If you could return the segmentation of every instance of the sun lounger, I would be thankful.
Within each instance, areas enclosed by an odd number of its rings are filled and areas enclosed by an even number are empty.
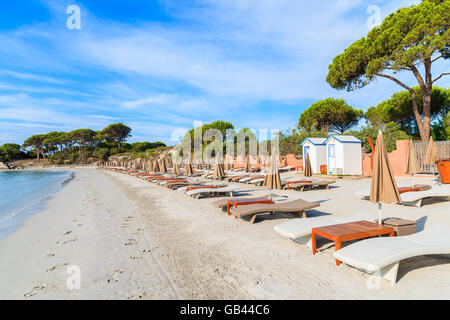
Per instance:
[[[174,183],[188,183],[188,181],[184,179],[178,178],[179,179],[174,178],[173,179],[167,180],[162,180],[157,182],[157,184],[158,184],[162,186],[166,186],[167,184]]]
[[[431,189],[431,186],[427,185],[415,185],[417,186],[402,187],[398,187],[399,193],[402,194],[410,192],[415,192],[426,191]]]
[[[264,184],[265,178],[261,178],[259,179],[254,179],[249,181],[250,184],[253,184],[257,186],[260,186]],[[284,186],[287,182],[291,181],[287,179],[291,179],[293,178],[286,178],[286,179],[282,179],[281,181],[281,185]]]
[[[239,180],[244,178],[251,177],[249,174],[238,173],[234,173],[230,175],[228,175],[222,179],[228,182],[235,182],[239,181]]]
[[[430,227],[423,231],[412,235],[400,237],[378,238],[374,238],[358,242],[350,245],[334,253],[334,257],[346,264],[390,281],[392,286],[396,283],[398,269],[400,261],[411,257],[434,254],[441,255],[446,255],[450,254],[450,229],[442,227]]]
[[[180,180],[178,181],[166,182],[165,187],[171,189],[177,189],[182,187],[186,187],[190,185],[202,184],[200,183],[202,182],[186,181]]]
[[[183,186],[177,188],[179,189],[176,190],[180,191],[184,191],[183,192],[187,191],[187,188],[190,186],[202,186],[202,185],[214,187],[214,185],[212,184],[206,184],[206,182],[202,181],[204,182],[196,183],[189,183]]]
[[[291,166],[282,166],[284,167],[279,167],[279,171],[281,172],[285,171],[289,171],[290,172],[291,170],[295,170],[295,167]]]
[[[227,198],[218,200],[211,203],[212,206],[218,208],[222,209],[227,207],[229,201],[232,201],[237,199],[241,200],[250,199],[248,200],[261,199],[267,199],[270,197],[267,195],[265,196],[245,197]],[[286,200],[288,196],[280,196],[276,194],[272,194],[271,196],[271,200],[275,201],[274,202]]]
[[[446,186],[444,185],[440,186],[436,184],[434,185],[428,190],[417,192],[411,192],[405,193],[401,195],[402,204],[409,205],[414,205],[420,208],[423,202],[423,199],[428,198],[444,198],[450,201],[450,186]]]
[[[254,180],[260,179],[264,179],[264,176],[263,176],[257,175],[259,176],[250,176],[243,178],[237,181],[240,183],[249,183]]]
[[[319,187],[320,188],[329,189],[329,185],[336,183],[336,181],[326,180],[320,180],[318,181],[308,181],[288,184],[288,189],[292,189],[297,190],[304,191],[304,189],[308,187],[309,188]]]
[[[230,213],[237,218],[241,218],[248,219],[250,223],[254,223],[257,214],[266,213],[273,213],[277,212],[288,213],[292,213],[296,214],[301,217],[306,217],[305,211],[317,207],[321,204],[298,199],[293,201],[283,203],[265,204],[258,204],[242,206],[237,208],[232,208]]]
[[[261,179],[256,179],[248,181],[250,182],[248,183],[253,184],[257,186],[261,186],[264,183],[265,179],[266,178],[259,178]]]
[[[427,186],[416,185],[415,187],[422,187],[422,191],[417,191],[405,192],[401,194],[402,205],[409,205],[414,206],[421,207],[425,198],[445,198],[450,199],[450,186],[441,185],[435,184],[437,185],[433,185],[428,190]],[[370,190],[366,189],[354,193],[360,196],[365,200],[369,200],[370,196]],[[400,189],[405,187],[399,186]]]
[[[247,177],[251,178],[251,176],[249,175],[240,175],[238,176],[233,176],[229,178],[232,178],[228,181],[233,182],[237,182],[244,178],[248,178]]]
[[[312,229],[320,227],[358,221],[365,220],[373,222],[377,215],[375,214],[361,213],[343,217],[328,216],[314,217],[306,219],[297,219],[286,222],[275,226],[274,230],[280,234],[300,244],[305,245],[311,248],[311,237]]]
[[[200,196],[211,195],[216,195],[223,194],[227,195],[231,198],[233,196],[233,192],[240,188],[239,186],[230,185],[230,186],[223,187],[209,188],[196,189],[188,191],[186,191],[186,194],[194,198],[194,199],[198,199]]]

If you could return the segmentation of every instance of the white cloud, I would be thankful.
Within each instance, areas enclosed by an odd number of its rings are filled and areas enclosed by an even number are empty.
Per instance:
[[[335,90],[326,83],[325,79],[331,59],[354,41],[366,34],[367,7],[372,4],[380,5],[383,15],[397,8],[419,0],[397,2],[352,0],[324,1],[257,0],[202,0],[185,4],[179,1],[160,0],[177,23],[161,23],[149,22],[132,25],[97,19],[89,13],[88,8],[83,8],[83,26],[79,32],[68,32],[60,16],[47,25],[33,25],[12,32],[0,33],[0,53],[9,66],[0,68],[0,76],[14,78],[16,83],[0,82],[0,90],[9,93],[0,96],[0,118],[39,125],[60,125],[64,128],[93,126],[98,129],[112,121],[125,121],[133,127],[133,139],[168,139],[172,129],[180,127],[191,127],[194,120],[210,121],[220,119],[231,121],[240,127],[285,129],[295,126],[302,110],[309,102],[329,97],[343,97],[356,107],[365,109],[387,98],[401,88],[387,80],[380,80],[363,89],[350,93]],[[63,4],[53,1],[45,1],[50,9],[59,12]],[[413,84],[414,78],[402,74],[406,82]],[[438,85],[449,84],[444,78]]]

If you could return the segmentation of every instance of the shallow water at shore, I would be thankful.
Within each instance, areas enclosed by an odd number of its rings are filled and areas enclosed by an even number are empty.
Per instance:
[[[22,226],[26,218],[42,210],[45,203],[56,192],[60,190],[64,183],[71,179],[73,173],[68,171],[33,170],[19,171],[14,170],[8,171],[0,172],[0,239],[4,238]]]

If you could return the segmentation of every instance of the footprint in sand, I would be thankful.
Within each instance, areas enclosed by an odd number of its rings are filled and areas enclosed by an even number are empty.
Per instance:
[[[77,227],[79,227],[83,226],[83,224],[78,224]]]
[[[62,243],[62,244],[66,244],[77,241],[77,240],[76,236],[75,238],[70,239],[63,242]],[[58,241],[57,243],[59,243]]]
[[[47,286],[47,284],[44,284],[36,286],[33,288],[28,292],[24,294],[25,299],[26,298],[29,298],[35,295],[40,291],[45,289]]]
[[[128,242],[123,245],[128,246],[132,246],[138,244],[138,242],[134,239],[128,239]]]
[[[106,281],[109,283],[113,283],[118,282],[119,279],[116,277],[112,277],[114,278],[110,278]]]
[[[144,294],[140,293],[132,293],[131,296],[128,297],[129,300],[134,300],[141,299],[145,296],[145,292]]]
[[[46,272],[50,272],[62,267],[69,265],[70,262],[64,262],[66,263],[62,263],[54,266],[46,270]]]
[[[119,281],[118,275],[123,273],[125,271],[122,269],[117,269],[119,270],[115,270],[112,274],[106,276],[110,277],[107,280],[108,283],[114,283]]]

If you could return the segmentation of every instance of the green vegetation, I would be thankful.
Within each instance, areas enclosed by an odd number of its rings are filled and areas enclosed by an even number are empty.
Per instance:
[[[21,150],[21,146],[16,144],[7,143],[2,146],[0,146],[0,162],[2,162],[7,163],[16,160],[20,160],[25,159],[29,156],[26,153]]]
[[[299,155],[299,156],[303,154],[303,150],[300,145],[307,137],[314,138],[325,138],[329,135],[323,131],[312,131],[296,129],[292,129],[280,134],[279,141],[280,153],[283,155],[290,154]]]
[[[355,109],[350,106],[342,99],[327,98],[327,99],[316,102],[300,115],[298,127],[308,131],[312,130],[317,131],[321,131],[325,133],[334,132],[339,133],[343,133],[358,123],[363,115],[363,111]]]
[[[384,20],[380,26],[372,29],[367,36],[353,43],[341,54],[335,57],[329,69],[326,81],[333,87],[337,89],[345,89],[349,91],[366,86],[379,77],[390,79],[408,91],[411,96],[414,116],[420,136],[423,141],[428,141],[430,136],[432,116],[431,97],[434,83],[449,73],[444,73],[432,79],[432,64],[437,60],[450,58],[450,32],[449,28],[450,14],[450,1],[425,0],[418,5],[402,8],[391,14]],[[403,82],[395,75],[401,72],[410,72],[416,79],[422,95],[422,106],[418,100],[417,91]],[[425,72],[423,76],[420,71],[423,68]]]
[[[109,142],[113,142],[117,143],[118,147],[121,148],[123,143],[130,137],[131,128],[130,128],[126,126],[121,123],[116,123],[118,124],[112,124],[107,127],[100,132],[101,137],[107,141]]]
[[[35,157],[38,161],[44,158],[53,164],[91,163],[100,160],[107,160],[111,155],[127,154],[131,157],[150,155],[158,150],[167,146],[161,142],[138,142],[131,144],[125,142],[130,136],[131,128],[119,123],[110,125],[101,131],[96,131],[89,129],[79,129],[69,132],[52,132],[45,134],[35,135],[26,139],[22,146],[14,144],[6,144],[0,147],[0,162],[8,162]]]
[[[446,127],[445,129],[446,133],[446,139],[450,138],[450,111],[445,118],[444,121],[444,123]]]
[[[400,125],[394,122],[389,122],[381,129],[383,133],[386,145],[387,152],[391,152],[396,149],[396,140],[408,140],[412,138],[400,129]],[[370,145],[366,138],[366,137],[370,137],[375,144],[380,128],[370,125],[361,127],[359,130],[350,131],[349,134],[353,135],[362,141],[363,141],[363,146],[368,153],[372,152]]]
[[[224,121],[217,120],[209,124],[205,124],[200,127],[194,128],[188,131],[183,138],[180,144],[184,146],[189,143],[190,143],[191,152],[194,152],[194,142],[196,138],[200,140],[209,129],[213,134],[216,129],[222,136],[222,141],[214,141],[215,136],[207,137],[207,139],[203,139],[202,146],[202,151],[210,144],[213,142],[222,144],[224,149],[226,145],[226,140],[227,130],[232,130],[233,133],[234,127],[232,123]],[[194,135],[196,134],[200,135],[197,137]]]
[[[366,111],[365,116],[371,125],[381,128],[387,123],[391,122],[395,122],[400,125],[400,129],[415,138],[420,138],[420,134],[418,130],[413,110],[413,104],[411,95],[407,90],[393,94],[391,98],[382,102],[375,107],[371,107]],[[438,124],[442,128],[444,118],[450,110],[450,89],[434,87],[431,94],[431,117],[432,123]],[[419,105],[422,105],[422,95],[419,87],[413,88],[416,92]],[[422,107],[418,110],[422,113]]]

